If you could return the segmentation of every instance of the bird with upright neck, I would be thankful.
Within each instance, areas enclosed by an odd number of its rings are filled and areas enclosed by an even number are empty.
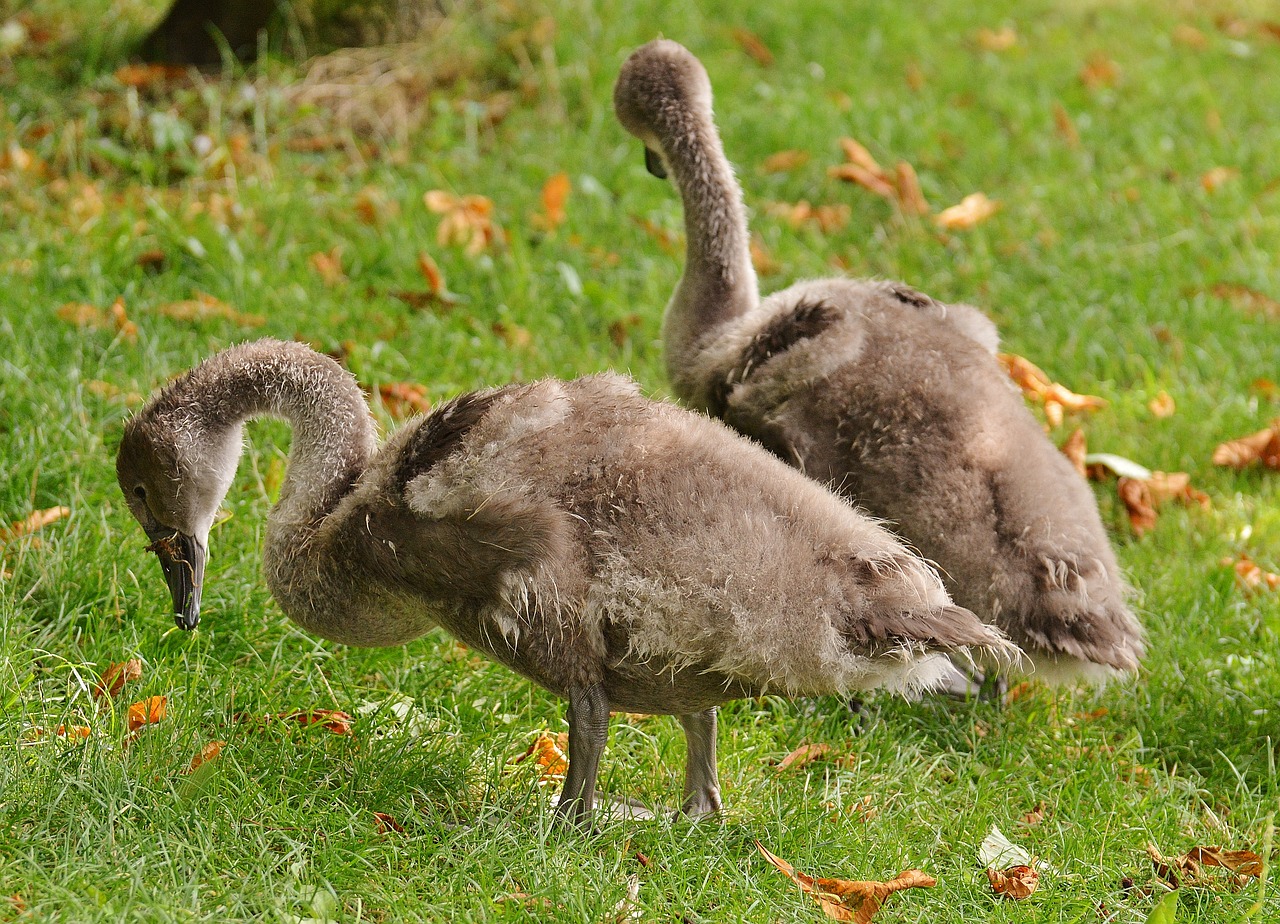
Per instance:
[[[643,142],[649,171],[672,180],[683,201],[687,240],[685,270],[665,311],[662,328],[669,378],[678,397],[758,440],[779,456],[886,521],[939,569],[955,601],[1002,628],[1026,652],[1038,676],[1055,681],[1083,678],[1095,681],[1136,670],[1145,649],[1143,631],[1126,603],[1127,590],[1089,487],[1043,433],[995,359],[998,333],[989,318],[968,305],[942,303],[899,283],[836,278],[801,282],[761,300],[751,259],[746,211],[714,121],[710,80],[698,59],[675,41],[655,40],[635,51],[624,63],[614,89],[615,113],[624,128]]]
[[[126,424],[116,463],[119,487],[161,561],[181,628],[197,627],[211,524],[238,466],[244,421],[259,415],[283,417],[294,429],[287,474],[267,521],[264,564],[268,586],[286,616],[324,639],[360,646],[403,645],[436,626],[569,701],[569,769],[557,816],[576,823],[589,820],[610,709],[678,715],[688,740],[684,811],[697,815],[721,807],[715,757],[716,706],[725,701],[768,691],[794,696],[882,687],[907,691],[927,687],[942,677],[949,654],[1001,662],[1019,654],[1001,634],[951,602],[935,572],[874,521],[714,420],[642,397],[633,382],[612,374],[511,386],[463,395],[408,423],[378,448],[368,407],[354,379],[332,360],[298,343],[264,340],[225,349],[163,387]]]

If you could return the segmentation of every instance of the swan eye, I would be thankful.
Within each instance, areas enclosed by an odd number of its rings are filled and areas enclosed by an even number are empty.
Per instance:
[[[141,500],[146,500],[146,491],[144,487],[138,484],[133,490],[133,495]]]

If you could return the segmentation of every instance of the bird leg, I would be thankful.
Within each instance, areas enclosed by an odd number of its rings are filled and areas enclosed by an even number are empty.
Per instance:
[[[717,707],[712,707],[701,712],[681,715],[679,719],[686,734],[687,752],[685,798],[682,808],[684,814],[695,817],[720,811],[721,803],[717,772],[716,749]]]
[[[585,687],[575,687],[568,690],[569,706],[569,760],[564,786],[556,810],[557,822],[586,826],[590,823],[600,758],[606,745],[609,719],[609,701],[602,684],[593,684]]]

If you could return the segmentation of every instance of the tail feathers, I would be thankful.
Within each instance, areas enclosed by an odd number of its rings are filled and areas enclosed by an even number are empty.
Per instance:
[[[1032,676],[1053,683],[1066,683],[1082,680],[1095,683],[1136,671],[1146,651],[1144,631],[1130,610],[1119,601],[1082,601],[1075,595],[1049,594],[1037,612],[1020,619],[1001,620],[1009,634],[1026,650],[1035,669]]]
[[[983,623],[971,610],[953,605],[942,605],[882,616],[845,632],[850,647],[888,658],[897,657],[909,663],[919,662],[921,668],[934,662],[933,655],[943,655],[989,669],[1020,669],[1027,662],[1023,652],[997,628]],[[921,676],[907,679],[905,686],[917,689],[927,689],[946,681],[947,668],[939,661],[934,667],[922,672]]]

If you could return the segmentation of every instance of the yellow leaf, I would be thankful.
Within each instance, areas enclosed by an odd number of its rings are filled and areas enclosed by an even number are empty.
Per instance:
[[[762,164],[761,168],[763,172],[769,174],[787,172],[797,169],[807,163],[810,158],[809,151],[792,149],[779,151],[767,157]]]
[[[1176,404],[1174,400],[1167,392],[1162,390],[1153,398],[1149,401],[1147,406],[1152,415],[1158,418],[1166,418],[1172,416],[1176,411]]]
[[[1011,27],[1005,26],[997,30],[993,30],[986,28],[979,29],[976,36],[979,46],[985,50],[995,52],[1005,51],[1015,46],[1018,40],[1017,32]]]
[[[962,230],[971,228],[988,219],[998,211],[999,203],[989,199],[984,193],[978,192],[967,196],[958,204],[945,209],[934,218],[938,226],[948,230]]]
[[[1209,193],[1214,193],[1226,183],[1235,179],[1241,174],[1238,168],[1218,166],[1206,171],[1200,178],[1201,186]]]

